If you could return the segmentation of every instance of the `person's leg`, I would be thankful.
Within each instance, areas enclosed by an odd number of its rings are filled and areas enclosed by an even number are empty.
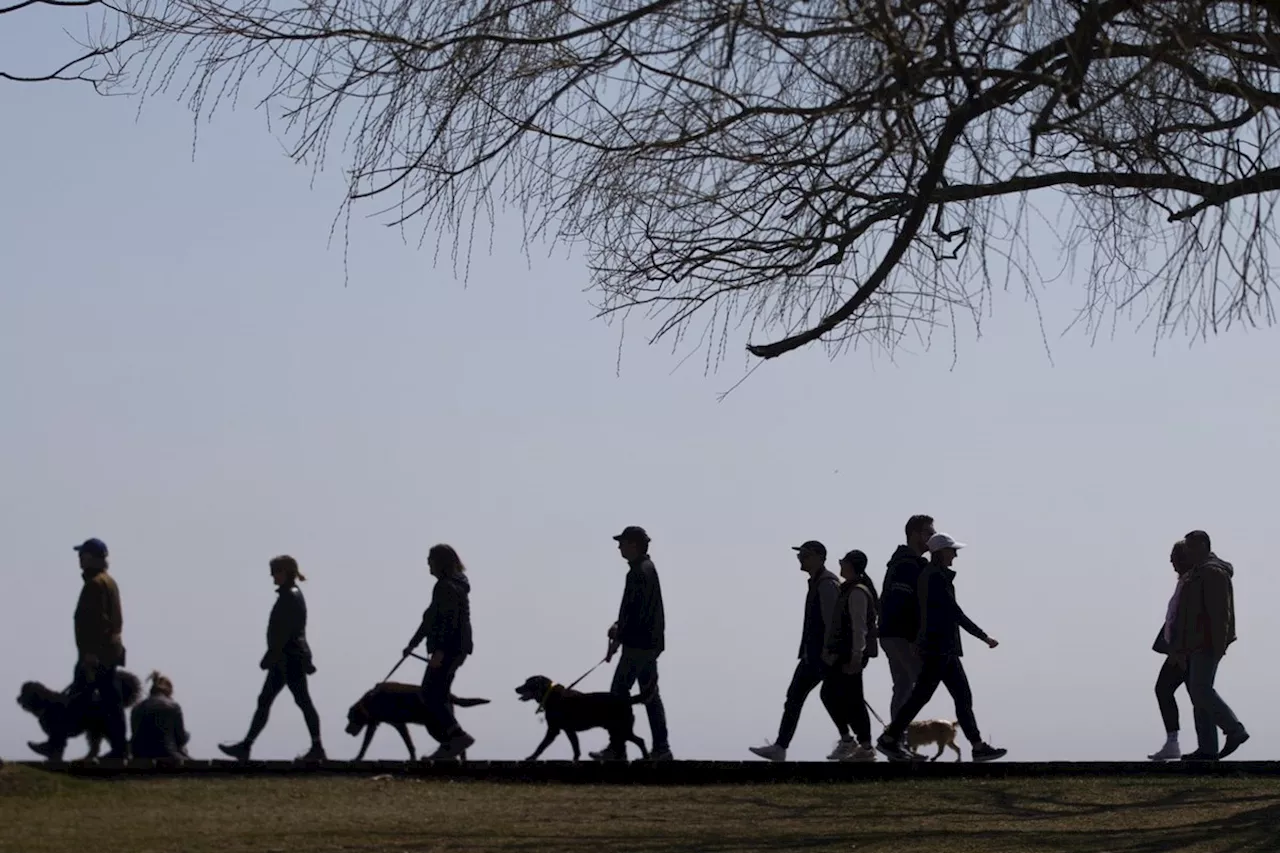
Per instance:
[[[641,692],[651,694],[645,704],[652,737],[651,752],[657,757],[662,758],[669,754],[668,732],[664,706],[658,687],[658,677],[657,656],[649,653],[639,653],[635,669],[637,679]]]
[[[107,737],[111,748],[106,758],[126,758],[128,754],[127,730],[124,703],[117,677],[117,667],[98,667],[93,676],[93,685],[88,693],[90,697],[95,689],[101,700],[107,726]]]
[[[303,666],[291,665],[286,670],[287,686],[295,702],[302,714],[311,739],[312,749],[308,755],[312,757],[323,757],[323,750],[321,736],[320,720],[309,692],[308,677]]]
[[[880,644],[888,661],[893,685],[890,707],[890,718],[896,717],[908,699],[921,671],[922,661],[913,643],[909,640],[901,638],[881,638]]]
[[[271,706],[286,684],[286,673],[283,666],[276,666],[268,670],[257,703],[255,713],[252,719],[248,733],[242,743],[247,746],[252,746],[265,728],[269,718]]]
[[[973,700],[971,688],[961,658],[957,656],[949,656],[945,659],[943,671],[943,682],[954,699],[958,724],[971,744],[971,756],[974,761],[988,761],[1000,758],[1007,754],[1007,749],[990,746],[981,737],[973,710]]]
[[[836,727],[842,744],[851,742],[847,697],[848,690],[847,677],[835,668],[830,668],[826,672],[821,684],[820,699]]]
[[[915,718],[932,697],[941,683],[945,659],[941,657],[932,655],[923,658],[920,673],[904,704],[892,718],[882,737],[895,742],[901,740],[908,726]]]
[[[847,676],[846,704],[848,719],[853,733],[859,745],[867,748],[871,742],[871,725],[865,698],[863,679],[863,675],[861,671],[855,674]]]
[[[1233,712],[1217,692],[1214,685],[1221,657],[1209,651],[1196,651],[1190,655],[1187,674],[1187,687],[1192,700],[1197,732],[1197,757],[1219,758],[1234,752],[1249,736]],[[1218,728],[1226,734],[1226,742],[1220,754],[1218,747]]]
[[[810,693],[822,682],[822,672],[817,665],[800,661],[795,670],[787,692],[778,734],[775,744],[783,749],[788,748],[797,728],[803,706]]]
[[[1155,682],[1155,693],[1166,735],[1166,742],[1162,748],[1148,757],[1152,760],[1167,760],[1179,758],[1181,754],[1179,741],[1180,717],[1175,695],[1176,689],[1186,681],[1186,667],[1174,658],[1166,657]]]
[[[449,697],[455,669],[451,661],[445,660],[440,667],[434,668],[428,667],[424,675],[422,686],[422,698],[427,710],[427,722],[426,727],[430,736],[442,745],[448,742],[455,733],[457,723],[451,708]]]

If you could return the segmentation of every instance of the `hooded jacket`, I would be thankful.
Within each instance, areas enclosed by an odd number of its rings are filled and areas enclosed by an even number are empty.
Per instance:
[[[425,639],[428,653],[432,654],[438,651],[450,656],[469,655],[473,653],[473,643],[469,601],[470,586],[468,578],[462,574],[454,574],[438,578],[434,587],[430,604],[424,612],[420,626],[409,646],[413,646]]]
[[[1234,609],[1233,580],[1234,569],[1231,564],[1211,553],[1208,558],[1189,571],[1181,592],[1172,629],[1172,640],[1169,644],[1169,652],[1176,654],[1187,654],[1197,651],[1209,651],[1220,656],[1225,654],[1228,646],[1236,640]]]
[[[955,599],[954,580],[956,573],[952,570],[930,562],[919,579],[919,596],[920,628],[917,645],[922,655],[962,656],[960,628],[984,641],[988,638],[986,633],[965,614]]]
[[[899,546],[888,562],[885,578],[881,588],[879,636],[883,638],[897,638],[914,641],[918,638],[920,626],[920,615],[918,583],[921,573],[928,564],[928,559],[914,553],[906,544]]]

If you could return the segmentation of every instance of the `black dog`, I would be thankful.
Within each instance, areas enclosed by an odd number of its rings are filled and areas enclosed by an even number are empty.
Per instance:
[[[56,692],[37,681],[27,681],[22,686],[16,701],[24,710],[36,716],[49,741],[43,744],[29,743],[30,748],[52,761],[61,761],[66,741],[83,734],[88,742],[89,750],[83,760],[95,760],[98,756],[102,742],[107,736],[106,708],[100,696],[96,691],[87,703],[74,703],[69,687],[61,692]],[[119,668],[116,672],[117,687],[127,709],[138,701],[142,692],[141,682],[136,676]],[[56,743],[62,743],[62,748],[57,748]]]
[[[632,697],[600,692],[586,693],[570,690],[545,677],[537,674],[515,689],[521,701],[537,701],[544,712],[548,729],[546,735],[535,751],[526,761],[535,761],[563,730],[573,749],[573,761],[579,761],[580,751],[577,733],[594,728],[605,728],[609,734],[609,749],[616,754],[625,755],[626,743],[634,743],[639,747],[642,758],[648,755],[644,740],[634,734],[634,714],[632,706],[646,701],[649,697],[645,692]]]
[[[384,682],[371,689],[349,709],[346,732],[353,737],[367,727],[365,738],[355,761],[362,760],[379,725],[384,723],[396,728],[408,749],[411,762],[416,759],[416,751],[406,724],[428,725],[428,711],[422,700],[420,687],[404,683]],[[489,699],[469,698],[459,698],[450,694],[450,703],[456,707],[471,707],[489,703]],[[458,756],[465,761],[465,752]]]

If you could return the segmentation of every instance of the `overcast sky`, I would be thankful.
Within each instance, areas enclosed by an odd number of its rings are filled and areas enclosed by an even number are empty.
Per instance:
[[[318,180],[286,158],[259,114],[229,111],[202,128],[193,162],[191,116],[175,101],[101,100],[86,88],[0,86],[0,400],[0,539],[4,544],[0,680],[13,697],[27,678],[64,687],[75,659],[71,616],[81,582],[72,545],[92,535],[107,541],[123,599],[129,669],[142,676],[156,668],[172,676],[200,757],[245,733],[260,684],[266,617],[274,599],[266,561],[284,551],[301,560],[317,671],[312,681],[330,757],[353,757],[359,743],[342,732],[347,709],[395,663],[430,596],[426,550],[441,540],[457,547],[471,575],[476,652],[459,674],[454,692],[494,701],[460,713],[478,759],[522,759],[538,744],[543,724],[512,691],[533,673],[571,682],[601,657],[626,574],[611,537],[629,523],[647,527],[665,592],[668,636],[660,677],[677,758],[750,759],[747,748],[773,738],[798,645],[806,583],[789,546],[816,537],[835,555],[855,546],[869,553],[877,585],[910,513],[925,512],[969,547],[957,561],[959,601],[1001,647],[966,643],[980,729],[1013,760],[1141,759],[1164,741],[1152,687],[1161,659],[1149,649],[1173,585],[1168,546],[1191,527],[1207,528],[1221,557],[1234,563],[1239,640],[1220,669],[1219,689],[1254,735],[1240,759],[1275,758],[1280,744],[1269,614],[1280,584],[1271,572],[1279,410],[1272,373],[1280,347],[1275,331],[1239,332],[1189,348],[1181,339],[1152,352],[1152,332],[1122,325],[1115,340],[1061,336],[1081,293],[1059,282],[1044,295],[1052,364],[1022,292],[999,293],[980,340],[962,327],[954,369],[949,343],[884,359],[856,352],[834,361],[815,348],[770,363],[720,403],[749,363],[736,357],[708,378],[700,360],[642,343],[651,328],[634,318],[617,372],[619,329],[592,319],[583,258],[565,251],[527,263],[514,217],[501,223],[492,254],[475,256],[469,285],[374,221],[354,221],[346,287],[341,244],[327,244],[344,185],[335,170]],[[258,758],[292,758],[308,746],[301,715],[284,694],[258,747]],[[0,704],[0,757],[31,758],[24,742],[41,738],[36,722],[11,701]],[[790,757],[821,760],[835,735],[814,692]],[[31,62],[51,42],[7,19],[0,27],[0,58]],[[867,697],[886,715],[890,678],[882,659],[868,669]],[[383,730],[369,756],[401,758],[400,738]],[[1181,693],[1185,750],[1194,746],[1189,703]],[[943,690],[925,714],[954,717]],[[423,664],[410,660],[396,679],[419,680]],[[604,666],[581,687],[608,689]],[[562,739],[546,757],[570,756]]]

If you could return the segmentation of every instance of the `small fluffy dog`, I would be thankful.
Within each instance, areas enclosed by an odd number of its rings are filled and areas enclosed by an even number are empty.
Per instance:
[[[72,705],[69,687],[59,693],[36,681],[27,681],[21,687],[17,702],[22,709],[35,716],[50,742],[44,744],[28,743],[32,749],[52,761],[61,761],[66,741],[83,734],[86,738],[89,750],[82,760],[95,760],[99,755],[101,744],[108,734],[104,702],[96,692],[88,703],[77,708]],[[122,669],[116,669],[117,687],[124,701],[124,706],[127,710],[138,701],[142,692],[141,682],[136,676]],[[50,743],[59,739],[64,745],[62,749],[56,749]]]
[[[407,727],[408,723],[426,726],[428,718],[427,709],[421,698],[420,688],[416,685],[391,682],[384,682],[367,691],[349,710],[346,732],[353,737],[365,729],[365,738],[355,761],[362,761],[378,726],[385,723],[396,729],[408,749],[410,761],[416,760],[416,749]],[[450,703],[455,707],[471,707],[489,703],[489,699],[469,698],[460,698],[450,694]],[[465,751],[458,757],[465,761]]]
[[[646,701],[650,697],[643,692],[634,696],[621,696],[603,692],[583,693],[569,689],[540,674],[529,678],[515,690],[521,702],[535,701],[545,713],[547,732],[542,741],[526,761],[535,761],[563,730],[572,748],[574,762],[580,759],[580,749],[577,733],[594,728],[605,728],[609,735],[609,748],[624,756],[627,742],[638,745],[642,757],[647,757],[648,752],[644,741],[634,734],[634,718],[633,705]]]
[[[949,748],[956,753],[956,761],[962,760],[962,752],[955,743],[958,721],[934,720],[923,721],[914,721],[909,725],[906,735],[907,745],[914,753],[920,747],[931,744],[937,744],[937,753],[929,760],[934,761],[943,754],[944,749]]]

